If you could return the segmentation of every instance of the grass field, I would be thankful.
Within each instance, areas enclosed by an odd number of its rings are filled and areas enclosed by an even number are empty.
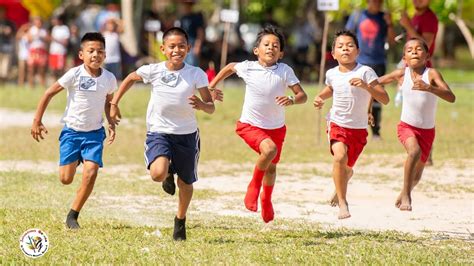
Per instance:
[[[121,102],[122,115],[130,121],[118,128],[117,142],[106,148],[104,156],[105,168],[123,165],[140,165],[137,170],[127,170],[126,174],[115,172],[101,173],[91,199],[82,211],[80,221],[83,229],[76,231],[65,230],[63,222],[79,182],[78,177],[71,186],[60,185],[54,168],[47,171],[26,169],[0,170],[0,264],[25,264],[34,262],[20,253],[18,238],[28,228],[40,228],[49,234],[51,245],[45,256],[34,261],[40,264],[150,264],[154,263],[167,264],[404,264],[474,264],[474,245],[472,240],[416,236],[393,231],[366,231],[322,228],[319,223],[288,219],[277,220],[271,227],[263,226],[259,219],[231,216],[216,216],[211,213],[194,212],[188,224],[188,242],[176,243],[170,239],[175,202],[151,185],[143,169],[143,143],[145,135],[144,119],[149,93],[148,89],[132,89]],[[234,133],[235,122],[239,117],[243,100],[243,89],[235,87],[225,88],[225,102],[218,104],[214,115],[198,114],[202,142],[201,162],[245,163],[254,161],[255,155]],[[452,88],[458,98],[455,105],[440,101],[438,107],[436,137],[434,153],[435,162],[450,159],[473,159],[474,128],[474,91],[466,88]],[[318,127],[318,114],[310,103],[319,89],[314,86],[304,86],[311,100],[306,105],[288,107],[287,114],[288,131],[282,158],[284,163],[299,163],[331,160],[325,138],[324,116],[330,104],[321,112],[321,121]],[[56,162],[58,157],[57,138],[61,128],[46,125],[50,131],[45,141],[37,145],[29,136],[29,126],[0,128],[0,161]],[[362,154],[397,155],[405,153],[396,138],[396,125],[399,120],[400,110],[391,103],[383,109],[382,142],[370,142]],[[11,87],[0,88],[0,107],[32,112],[43,91]],[[217,199],[221,192],[210,189],[196,191],[193,202]],[[46,114],[61,113],[65,105],[65,93],[60,93],[52,102]],[[139,196],[141,201],[132,209],[123,209],[114,199],[126,197],[132,200]],[[393,99],[394,87],[388,87],[389,94]],[[473,167],[461,163],[458,167]]]

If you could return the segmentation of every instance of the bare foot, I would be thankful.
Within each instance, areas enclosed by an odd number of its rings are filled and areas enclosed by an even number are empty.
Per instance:
[[[338,206],[338,203],[339,205],[337,194],[335,190],[329,201],[330,206],[334,207]],[[350,170],[348,174],[348,180],[352,177],[354,172],[352,168],[350,168]]]
[[[401,199],[402,195],[400,193],[396,200],[395,205],[396,208],[400,208],[401,203]]]
[[[401,196],[400,201],[400,205],[399,209],[402,211],[412,211],[411,200],[412,199],[408,196]]]
[[[350,214],[347,202],[344,204],[340,204],[339,207],[339,212],[338,219],[346,219],[352,216]]]

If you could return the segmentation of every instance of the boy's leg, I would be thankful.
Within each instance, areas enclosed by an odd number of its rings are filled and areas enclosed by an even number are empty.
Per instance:
[[[79,213],[86,201],[90,195],[93,189],[98,172],[99,166],[96,162],[88,161],[84,161],[82,181],[72,205],[71,210],[67,217],[66,223],[69,228],[74,229],[78,229],[79,227],[77,220]]]
[[[175,218],[175,222],[173,235],[173,239],[178,241],[182,240],[186,240],[186,230],[185,223],[187,210],[190,204],[192,198],[193,192],[193,184],[187,184],[178,177],[177,182],[179,190],[179,195],[178,210]]]
[[[399,197],[395,203],[396,207],[403,211],[412,211],[411,200],[411,194],[412,186],[414,182],[416,174],[417,174],[415,170],[417,164],[420,160],[421,154],[421,149],[416,138],[417,137],[410,137],[405,140],[403,144],[407,152],[407,158],[405,162],[404,169],[404,181],[402,190]]]
[[[167,177],[169,165],[169,161],[168,157],[164,156],[159,156],[151,163],[150,168],[150,175],[153,181],[158,182],[163,182],[166,177]]]
[[[341,142],[337,141],[332,143],[331,147],[333,154],[333,179],[335,184],[337,196],[338,196],[339,212],[338,218],[341,219],[349,218],[352,215],[350,215],[346,198],[348,180],[347,177],[346,168],[348,160],[347,151],[347,146]]]
[[[268,223],[274,219],[274,211],[271,199],[274,186],[276,178],[276,164],[272,163],[268,166],[263,179],[263,189],[260,197],[262,210],[261,214],[264,222]]]
[[[252,179],[248,186],[246,195],[244,201],[245,205],[248,210],[256,212],[258,208],[258,197],[259,195],[263,177],[265,174],[265,172],[277,154],[278,150],[276,145],[269,137],[260,142],[259,148],[260,154],[257,160],[256,166],[255,166]]]
[[[76,172],[77,166],[79,165],[79,161],[76,161],[69,164],[60,166],[59,169],[59,177],[62,184],[67,185],[71,183],[72,183],[73,180]]]
[[[333,207],[335,207],[339,205],[339,203],[338,196],[336,191],[335,190],[329,201],[330,205]],[[350,167],[346,165],[346,178],[348,183],[349,181],[353,175],[353,169]]]

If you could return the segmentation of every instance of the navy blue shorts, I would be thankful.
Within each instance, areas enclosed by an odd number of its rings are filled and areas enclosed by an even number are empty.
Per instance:
[[[200,143],[199,132],[197,131],[190,134],[180,135],[152,132],[148,132],[145,144],[145,162],[148,170],[155,159],[161,156],[166,156],[170,161],[170,166],[169,171],[174,174],[177,174],[179,178],[187,184],[191,184],[197,181],[198,178],[197,173],[197,167],[200,151]]]
[[[77,161],[82,162],[85,160],[95,162],[101,167],[103,166],[102,158],[103,148],[103,142],[106,137],[105,131],[103,127],[93,131],[84,132],[76,131],[65,126],[61,132],[59,137],[60,145],[60,166],[66,165]]]

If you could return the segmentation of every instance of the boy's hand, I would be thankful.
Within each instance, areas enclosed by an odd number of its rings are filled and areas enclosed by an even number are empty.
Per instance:
[[[319,110],[323,107],[324,103],[324,101],[321,97],[317,96],[316,96],[313,102],[314,107],[318,109]]]
[[[222,103],[223,99],[223,94],[222,90],[221,90],[217,88],[208,88],[209,90],[213,101],[221,101]]]
[[[192,107],[194,109],[199,110],[203,110],[205,104],[200,98],[195,95],[191,95],[193,96],[188,97],[189,103]]]
[[[45,134],[48,134],[48,130],[45,127],[41,121],[34,121],[32,125],[31,132],[32,137],[38,142],[41,140],[39,139],[44,139],[42,132],[44,131]]]
[[[423,81],[421,78],[422,77],[419,77],[415,79],[413,83],[413,90],[428,91],[428,92],[431,91],[431,86]]]
[[[409,19],[408,15],[406,11],[402,11],[404,12],[401,12],[401,17],[400,22],[399,22],[402,27],[405,28],[409,27],[411,24],[410,17]]]
[[[110,118],[113,125],[119,125],[120,119],[122,118],[120,110],[117,104],[111,104],[110,107]]]
[[[368,113],[368,125],[373,126],[371,127],[375,126],[375,121],[374,117],[372,113]]]
[[[364,89],[368,89],[368,84],[363,81],[362,79],[358,78],[354,78],[349,81],[349,82],[351,86],[359,87]]]
[[[115,125],[113,124],[109,124],[108,129],[109,137],[107,143],[109,145],[113,143],[115,139],[116,134],[115,129]]]
[[[294,104],[294,100],[293,100],[288,96],[277,96],[275,101],[276,101],[277,104],[281,106],[287,106],[292,105]]]

